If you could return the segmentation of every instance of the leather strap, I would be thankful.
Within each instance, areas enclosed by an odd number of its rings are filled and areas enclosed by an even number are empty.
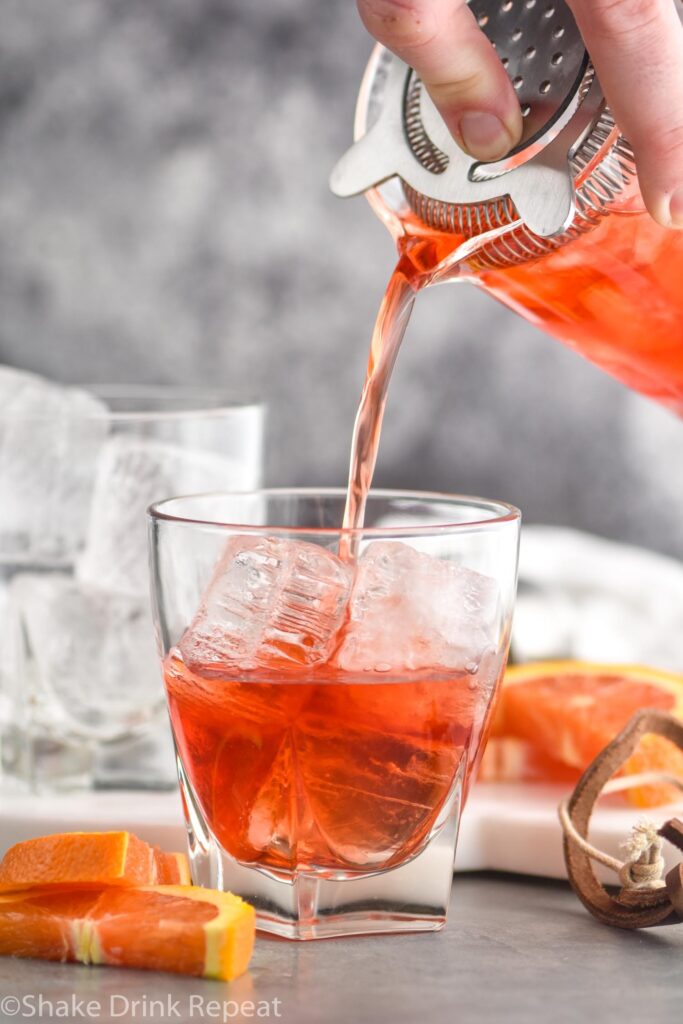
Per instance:
[[[683,864],[669,872],[666,878],[666,886],[658,889],[625,889],[613,894],[597,879],[590,855],[565,831],[564,854],[569,880],[576,894],[590,912],[605,924],[628,929],[633,929],[680,922],[683,917]],[[671,741],[683,750],[683,723],[673,716],[656,710],[645,710],[636,713],[622,731],[587,768],[578,782],[567,805],[570,820],[581,837],[587,838],[591,815],[595,804],[606,783],[624,764],[635,750],[643,736],[649,733],[659,735]],[[683,851],[683,823],[673,818],[658,831],[660,835]]]

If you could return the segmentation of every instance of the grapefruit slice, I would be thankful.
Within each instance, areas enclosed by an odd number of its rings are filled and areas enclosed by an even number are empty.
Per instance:
[[[189,866],[185,855],[180,853],[166,853],[147,844],[131,833],[120,831],[116,832],[80,832],[53,834],[25,841],[10,848],[0,863],[0,891],[4,890],[55,884],[72,886],[190,884]]]
[[[655,708],[683,717],[683,676],[640,666],[604,665],[569,661],[536,663],[514,666],[508,669],[498,705],[493,733],[497,737],[513,737],[524,741],[545,760],[548,781],[560,781],[552,762],[581,772],[626,724],[635,711],[645,708]],[[662,771],[683,778],[683,752],[662,737],[647,736],[624,767],[623,774]],[[645,807],[680,800],[680,792],[673,786],[662,784],[627,790],[627,798],[637,806]]]
[[[246,970],[252,953],[255,933],[255,913],[252,907],[233,894],[194,887],[172,886],[113,887],[95,889],[41,888],[0,894],[0,955],[168,971],[230,981]]]
[[[547,756],[527,741],[512,736],[498,735],[488,739],[477,778],[483,782],[560,782],[575,785],[581,774],[580,770],[566,765],[554,758]]]

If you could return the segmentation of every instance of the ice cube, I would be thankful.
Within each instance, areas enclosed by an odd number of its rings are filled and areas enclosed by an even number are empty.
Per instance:
[[[285,685],[280,672],[276,682],[248,682],[241,679],[229,679],[219,670],[193,671],[177,657],[166,662],[165,676],[169,706],[177,747],[197,798],[211,819],[216,836],[227,851],[240,860],[251,860],[272,841],[271,823],[284,837],[283,802],[290,775],[288,758],[295,725],[312,694],[318,687],[298,681]]]
[[[424,554],[403,543],[378,541],[369,544],[359,559],[349,606],[349,620],[344,631],[344,639],[334,659],[347,672],[396,672],[438,668],[476,673],[484,653],[498,646],[500,638],[500,600],[496,581],[459,565]]]
[[[307,836],[311,861],[335,867],[341,862],[356,869],[381,868],[392,862],[401,863],[420,849],[427,840],[431,829],[457,792],[457,779],[466,751],[454,743],[435,744],[431,742],[429,726],[419,738],[398,736],[392,727],[381,729],[368,725],[360,714],[354,722],[344,722],[342,729],[336,716],[305,714],[296,730],[296,764],[300,777],[294,789],[306,796],[306,815],[315,825],[319,837]]]
[[[103,739],[120,738],[161,711],[164,701],[159,661],[148,602],[83,586],[65,573],[26,573],[15,576],[9,587],[8,616],[17,658],[14,700],[25,716],[27,707],[35,718],[34,726],[53,736],[75,735]]]
[[[303,840],[310,831],[311,819],[306,801],[302,799],[301,786],[297,794],[296,755],[292,737],[286,734],[277,753],[272,762],[267,776],[255,792],[249,807],[245,840],[246,851],[252,854],[266,852],[282,859],[288,867],[295,868],[298,860],[303,860]]]
[[[246,670],[284,665],[314,665],[327,659],[336,643],[337,633],[343,621],[354,571],[335,555],[318,545],[269,537],[238,535],[229,540],[195,618],[178,645],[187,664],[219,663],[229,668]]]
[[[143,595],[149,592],[146,510],[150,504],[173,496],[217,490],[230,490],[243,485],[244,467],[238,460],[137,436],[119,435],[108,440],[102,450],[98,464],[86,548],[77,565],[77,578],[115,592]]]
[[[94,478],[95,461],[108,429],[107,407],[95,397],[79,389],[59,386],[30,373],[0,366],[0,556],[5,561],[67,563],[73,560],[84,539]]]

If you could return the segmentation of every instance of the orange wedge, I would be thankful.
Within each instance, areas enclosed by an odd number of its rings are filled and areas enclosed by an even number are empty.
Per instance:
[[[0,890],[57,884],[71,886],[190,884],[189,866],[185,855],[180,853],[166,853],[144,842],[130,832],[63,833],[45,836],[17,844],[9,849],[0,863]]]
[[[546,662],[513,666],[507,670],[492,733],[497,738],[512,737],[525,742],[537,757],[542,757],[548,781],[563,781],[552,764],[582,771],[626,724],[634,712],[643,708],[654,708],[683,716],[683,676],[640,666],[605,665],[576,662]],[[661,737],[647,736],[624,767],[623,774],[662,771],[683,778],[683,752]],[[637,806],[646,807],[680,800],[680,792],[673,786],[662,784],[627,790],[627,798]],[[491,760],[497,754],[495,745],[486,769],[489,779],[496,773]],[[524,755],[526,765],[533,760]]]
[[[188,860],[185,854],[178,852],[167,853],[155,847],[156,882],[151,884],[166,885],[192,885]]]
[[[0,894],[0,955],[6,955],[167,971],[225,980],[232,980],[247,968],[252,952],[255,932],[255,911],[235,895],[195,887],[171,886],[114,887],[95,889],[71,889],[67,887],[30,890]]]

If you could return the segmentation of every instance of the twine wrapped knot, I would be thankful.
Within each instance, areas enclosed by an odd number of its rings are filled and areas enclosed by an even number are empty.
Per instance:
[[[585,852],[591,860],[602,864],[617,874],[623,887],[627,889],[652,889],[665,887],[663,876],[665,865],[662,855],[663,841],[654,824],[646,819],[642,819],[634,825],[629,836],[620,846],[627,852],[625,860],[621,861],[590,844],[576,829],[569,812],[570,797],[559,804],[558,812],[564,833]],[[649,784],[666,782],[683,790],[683,780],[663,773],[642,773],[622,779],[611,780],[601,790],[602,795]]]
[[[663,843],[653,823],[643,820],[633,827],[630,837],[622,845],[626,850],[628,856],[619,872],[619,878],[624,888],[660,888],[666,886],[662,876],[664,871],[665,863],[661,854]]]

